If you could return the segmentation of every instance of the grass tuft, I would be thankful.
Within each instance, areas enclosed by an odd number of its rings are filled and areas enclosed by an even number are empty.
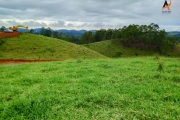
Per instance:
[[[164,68],[163,69],[163,64],[162,60],[159,60],[158,63],[158,69],[156,69],[160,72],[162,72]]]

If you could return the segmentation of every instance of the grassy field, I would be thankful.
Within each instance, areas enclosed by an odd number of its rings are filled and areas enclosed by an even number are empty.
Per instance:
[[[158,56],[158,53],[153,51],[145,51],[133,48],[131,48],[123,47],[121,43],[115,40],[108,40],[110,41],[105,41],[89,44],[84,45],[84,46],[104,55],[111,58],[124,57],[141,56]],[[180,57],[180,43],[176,48],[176,49],[167,53],[167,56]]]
[[[28,59],[35,60],[33,59],[39,60],[37,59],[46,60],[58,60],[81,59],[85,59],[94,58],[92,59],[101,58],[106,58],[106,57],[96,52],[86,48],[82,46],[71,43],[61,40],[43,36],[39,35],[28,34],[24,34],[20,36],[15,38],[9,38],[4,40],[5,44],[4,42],[1,46],[0,44],[0,58],[13,59]]]
[[[24,119],[97,119],[135,119],[169,119],[180,120],[180,58],[138,57],[136,58],[108,59],[100,60],[83,60],[60,62],[52,62],[28,64],[4,65],[0,65],[0,120],[17,119],[19,120]]]

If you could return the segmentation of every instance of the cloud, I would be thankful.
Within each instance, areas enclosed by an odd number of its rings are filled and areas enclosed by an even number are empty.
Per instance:
[[[60,27],[64,27],[65,26],[65,22],[60,20],[56,21],[58,22],[51,23],[48,25],[56,28]]]
[[[68,23],[67,26],[70,27],[75,27],[75,25],[71,23]]]
[[[40,1],[34,0],[29,1],[25,0],[13,0],[9,1],[5,0],[1,0],[0,5],[0,26],[5,25],[9,26],[14,25],[21,23],[21,24],[25,24],[31,27],[38,27],[43,25],[45,27],[47,26],[58,29],[64,28],[73,29],[89,29],[97,29],[101,27],[105,28],[133,24],[144,24],[157,23],[163,26],[174,26],[174,22],[180,21],[180,15],[179,0],[173,0],[173,3],[171,7],[171,14],[162,14],[161,10],[165,0],[148,1],[142,0],[112,0],[114,1],[108,0],[75,0],[77,1],[71,0],[55,0],[51,1],[47,0]],[[163,24],[165,20],[169,24]],[[169,28],[170,27],[166,27],[168,31]],[[178,22],[177,26],[180,26]]]
[[[98,22],[93,24],[94,27],[101,28],[105,26],[102,22]]]
[[[41,27],[45,26],[43,27],[49,26],[45,23],[43,22],[29,21],[25,21],[27,22],[22,22],[23,25],[28,25],[32,27],[37,27],[35,26]]]
[[[13,20],[8,20],[6,21],[0,21],[0,23],[4,24],[4,26],[8,27],[18,25],[23,25],[28,26],[26,25],[30,26],[30,28],[36,27],[40,27],[45,26],[43,27],[49,26],[47,24],[43,22],[29,21],[24,21],[24,22]]]
[[[164,30],[168,29],[170,31],[179,31],[180,30],[180,26],[166,26],[162,25],[162,27],[160,24],[161,29],[166,29]]]

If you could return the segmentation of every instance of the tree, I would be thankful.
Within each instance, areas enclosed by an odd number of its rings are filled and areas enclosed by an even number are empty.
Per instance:
[[[30,29],[29,33],[33,34],[34,33],[34,29]]]
[[[122,37],[121,32],[122,34],[121,29],[121,28],[117,29],[114,29],[112,34],[112,38],[115,39],[121,39]]]
[[[107,29],[101,29],[97,31],[96,32],[94,36],[95,42],[97,42],[105,40],[106,30]]]
[[[5,31],[6,29],[3,25],[0,29],[1,32]]]
[[[111,40],[113,38],[113,34],[114,30],[112,29],[108,29],[107,31],[106,29],[105,39],[107,40]]]
[[[82,36],[80,40],[81,45],[82,44],[86,44],[94,42],[94,34],[90,31],[86,32],[82,35]]]
[[[46,33],[46,29],[43,27],[42,26],[40,33],[41,35],[45,35]]]
[[[42,35],[50,37],[52,36],[52,31],[50,27],[46,28],[42,27],[40,33]]]
[[[53,31],[52,34],[52,35],[54,38],[58,38],[59,37],[59,33],[57,31]]]
[[[79,38],[78,38],[74,36],[70,36],[70,40],[69,38],[70,41],[68,41],[74,43],[79,44],[80,41]]]
[[[46,29],[45,36],[51,37],[52,35],[52,31],[50,27],[49,27]]]

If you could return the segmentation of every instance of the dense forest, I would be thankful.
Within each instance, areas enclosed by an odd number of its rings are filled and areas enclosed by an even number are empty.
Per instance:
[[[124,26],[123,28],[115,29],[102,29],[98,30],[94,33],[93,33],[90,31],[87,32],[83,34],[80,40],[80,43],[83,44],[87,44],[91,43],[96,42],[107,40],[115,39],[122,43],[123,45],[127,47],[131,47],[138,48],[144,50],[154,50],[162,54],[163,54],[167,51],[174,49],[178,42],[178,37],[176,36],[166,34],[168,33],[164,30],[160,30],[158,25],[153,23],[149,24],[151,25],[134,25]]]

